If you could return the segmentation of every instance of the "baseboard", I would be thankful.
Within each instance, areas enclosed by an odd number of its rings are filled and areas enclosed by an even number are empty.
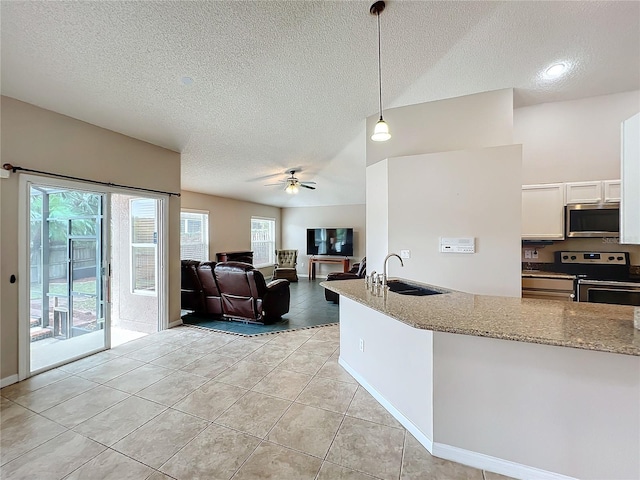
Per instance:
[[[432,454],[432,440],[420,430],[406,417],[389,402],[372,386],[362,377],[356,372],[340,357],[338,361],[341,366],[362,386],[399,422]]]
[[[433,447],[432,455],[441,458],[470,466],[476,468],[493,472],[519,479],[552,480],[578,480],[573,477],[567,476],[562,474],[551,472],[476,452],[463,449],[440,443],[434,442]]]
[[[180,319],[173,322],[171,322],[168,324],[168,328],[171,328],[179,326],[183,324],[182,320]]]
[[[422,432],[407,418],[390,403],[372,386],[346,363],[343,359],[339,357],[339,364],[352,376],[397,420],[434,456],[480,469],[523,480],[533,479],[538,480],[578,480],[573,477],[551,472],[476,452],[440,443],[434,442]]]
[[[0,388],[4,388],[6,386],[11,385],[18,382],[19,378],[17,374],[15,374],[10,376],[0,379]]]

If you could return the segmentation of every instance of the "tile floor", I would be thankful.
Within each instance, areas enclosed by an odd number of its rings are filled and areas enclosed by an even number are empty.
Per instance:
[[[156,333],[36,376],[0,390],[0,479],[98,479],[103,480],[150,479],[226,480],[269,479],[287,480],[456,479],[495,480],[507,478],[432,457],[417,441],[338,365],[339,329],[337,325],[248,338],[183,326]]]

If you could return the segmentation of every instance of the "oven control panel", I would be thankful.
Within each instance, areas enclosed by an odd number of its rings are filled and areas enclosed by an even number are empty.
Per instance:
[[[629,252],[578,252],[564,251],[562,252],[557,252],[560,262],[564,264],[575,264],[608,265],[629,265]]]

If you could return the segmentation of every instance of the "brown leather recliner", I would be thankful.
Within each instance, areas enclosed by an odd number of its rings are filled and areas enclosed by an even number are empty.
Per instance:
[[[181,260],[181,309],[202,312],[204,308],[202,300],[202,287],[196,271],[200,262],[195,260]]]
[[[289,281],[282,279],[272,281],[267,285],[261,272],[249,264],[240,262],[222,262],[215,265],[214,272],[222,301],[222,309],[225,317],[234,318],[257,323],[270,323],[278,319],[289,311],[290,296]]]
[[[197,272],[198,278],[202,286],[202,293],[204,308],[204,313],[209,315],[220,316],[223,314],[221,296],[219,290],[214,274],[214,269],[216,265],[216,262],[201,262],[197,268]]]
[[[366,256],[358,263],[354,264],[350,271],[345,273],[343,272],[336,272],[328,274],[327,281],[337,280],[360,279],[366,277]],[[325,299],[334,303],[339,304],[339,295],[336,293],[325,288]]]

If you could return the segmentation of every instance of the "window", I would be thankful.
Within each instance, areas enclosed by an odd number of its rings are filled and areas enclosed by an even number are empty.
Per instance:
[[[209,240],[208,217],[208,212],[195,211],[191,210],[181,210],[180,237],[180,256],[181,260],[188,260],[209,261]]]
[[[275,219],[251,217],[251,247],[253,254],[254,266],[259,267],[269,265],[273,265],[275,261]]]
[[[157,225],[156,221],[157,201],[153,199],[138,198],[130,200],[131,232],[131,293],[156,295],[157,280],[156,262],[157,256]]]

